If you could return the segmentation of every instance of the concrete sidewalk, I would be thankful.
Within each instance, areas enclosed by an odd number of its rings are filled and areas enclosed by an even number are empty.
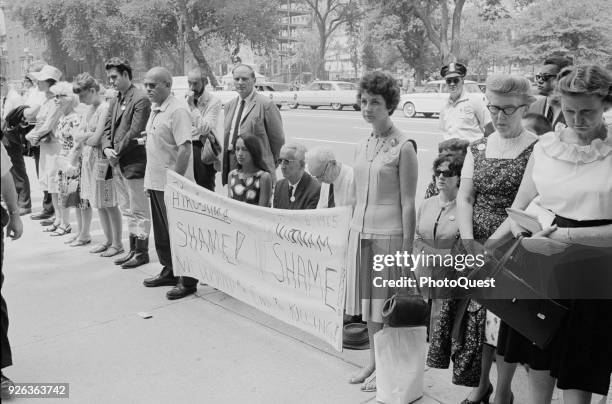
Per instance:
[[[9,336],[12,346],[15,365],[6,369],[6,375],[20,383],[70,382],[70,400],[47,399],[43,402],[106,403],[360,403],[375,402],[375,393],[362,393],[357,385],[348,385],[347,378],[366,362],[368,351],[345,351],[340,353],[316,339],[212,288],[200,285],[196,296],[172,302],[164,297],[169,287],[145,288],[142,283],[143,278],[156,274],[160,269],[152,242],[150,248],[152,263],[133,270],[124,270],[112,264],[112,260],[88,253],[91,246],[71,248],[63,243],[70,236],[52,237],[42,232],[39,223],[24,217],[24,236],[16,241],[5,240],[5,281],[3,292],[8,304],[10,320]],[[417,403],[458,403],[466,397],[470,389],[451,385],[451,371],[428,369],[425,374],[426,395]],[[519,368],[514,382],[515,403],[527,403],[527,387],[524,369]],[[95,213],[92,229],[93,244],[102,239],[102,233]],[[32,192],[35,207],[41,206],[38,187],[34,182]],[[153,318],[143,320],[137,312],[149,312]],[[12,399],[19,403],[40,402],[34,399]]]

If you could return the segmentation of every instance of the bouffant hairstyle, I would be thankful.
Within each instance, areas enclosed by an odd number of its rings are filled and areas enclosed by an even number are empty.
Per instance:
[[[493,93],[498,95],[517,96],[521,98],[523,103],[529,105],[536,101],[536,97],[531,94],[532,91],[530,82],[524,77],[519,75],[497,74],[489,77],[486,82],[486,93]]]
[[[390,115],[392,115],[399,103],[401,94],[399,85],[396,79],[389,73],[381,71],[377,71],[366,74],[360,81],[357,94],[357,101],[359,105],[361,102],[361,95],[363,91],[376,95],[381,95],[385,101],[385,103]]]
[[[440,153],[433,163],[433,170],[435,171],[439,166],[445,162],[449,162],[449,170],[455,174],[456,176],[460,176],[464,161],[464,156],[456,153]]]
[[[583,66],[568,67],[562,70],[558,76],[557,91],[562,95],[595,95],[600,97],[608,109],[612,104],[612,73],[600,66],[596,65],[581,65]]]
[[[265,162],[264,163],[263,155],[262,146],[259,138],[253,135],[241,135],[240,138],[243,142],[251,157],[255,166],[256,167],[269,173],[269,170]],[[237,165],[239,169],[242,169],[242,165],[238,163]]]
[[[105,70],[115,69],[121,74],[127,72],[129,80],[132,80],[132,69],[130,64],[128,60],[124,58],[117,57],[113,57],[107,61],[106,60],[105,66]]]
[[[464,156],[467,154],[467,150],[470,142],[468,140],[456,138],[453,138],[442,141],[438,146],[438,150],[441,154],[445,152],[456,153]]]
[[[99,84],[89,73],[85,72],[80,74],[74,79],[73,84],[73,91],[75,94],[79,94],[82,92],[89,90],[93,88],[97,93],[101,89]]]
[[[572,59],[562,56],[551,56],[553,57],[546,58],[543,63],[543,65],[556,65],[559,71],[568,66],[571,66],[573,63]]]

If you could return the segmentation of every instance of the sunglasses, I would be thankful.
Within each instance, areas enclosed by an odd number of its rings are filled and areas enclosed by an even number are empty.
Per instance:
[[[457,84],[462,80],[458,77],[453,77],[455,78],[451,78],[445,79],[446,84]]]
[[[492,114],[498,114],[500,111],[504,113],[504,115],[509,116],[514,114],[518,109],[527,105],[528,104],[524,104],[517,106],[513,106],[501,107],[489,104],[488,103],[487,108]]]
[[[434,172],[435,177],[439,177],[441,175],[446,178],[448,178],[453,177],[457,175],[454,171],[448,170],[441,170],[435,169]]]
[[[551,79],[556,77],[556,75],[552,74],[547,74],[541,73],[543,74],[539,74],[535,75],[535,79],[538,81],[542,81],[545,82]]]
[[[278,165],[287,165],[298,160],[293,159],[287,159],[279,158],[277,161]]]
[[[64,98],[69,96],[65,94],[56,94],[54,98],[57,99],[59,99]]]

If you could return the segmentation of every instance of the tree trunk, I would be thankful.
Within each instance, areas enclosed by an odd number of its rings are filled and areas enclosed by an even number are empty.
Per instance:
[[[206,59],[199,45],[199,42],[191,32],[191,36],[188,31],[187,38],[188,36],[187,43],[192,53],[197,62],[199,67],[204,71],[209,79],[210,84],[214,87],[218,87],[218,83],[213,73],[211,68]]]

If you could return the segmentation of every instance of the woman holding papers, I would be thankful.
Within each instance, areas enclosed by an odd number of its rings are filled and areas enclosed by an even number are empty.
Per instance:
[[[612,232],[612,131],[606,127],[603,117],[604,111],[612,106],[612,73],[596,65],[567,67],[559,74],[557,88],[568,127],[541,136],[528,164],[521,186],[512,207],[524,210],[536,197],[539,205],[555,214],[553,225],[523,240],[523,247],[534,254],[535,259],[554,261],[552,275],[562,289],[576,286],[561,274],[571,273],[579,283],[586,275],[596,273],[600,277],[609,274],[611,260]],[[550,403],[555,380],[559,389],[564,390],[563,402],[567,404],[590,403],[592,393],[607,395],[612,369],[612,301],[602,299],[610,294],[598,300],[582,300],[574,299],[562,301],[570,309],[551,343],[542,350],[507,326],[501,326],[499,349],[507,362],[522,362],[530,365],[531,403]],[[508,219],[498,231],[500,237],[511,230],[516,235],[526,230]],[[587,250],[598,258],[587,265],[576,260],[576,254]],[[600,279],[599,286],[610,290],[609,280]],[[593,289],[583,291],[590,297],[595,294],[598,287],[595,283]]]
[[[390,116],[395,110],[400,98],[400,90],[395,78],[387,73],[378,71],[366,74],[361,80],[358,91],[363,119],[372,126],[372,134],[359,143],[354,164],[354,192],[356,203],[350,226],[348,256],[346,314],[351,315],[362,314],[362,318],[367,322],[370,345],[369,363],[349,380],[350,383],[363,383],[361,388],[364,392],[376,390],[375,372],[374,333],[382,329],[382,309],[385,299],[394,292],[387,288],[374,288],[372,281],[373,273],[371,263],[374,254],[392,254],[403,250],[411,254],[415,227],[415,196],[418,166],[415,149],[407,136],[394,126]],[[376,276],[395,279],[399,268],[393,267],[376,272]]]
[[[506,209],[511,205],[520,185],[522,176],[537,139],[536,135],[525,130],[522,125],[522,116],[535,99],[530,93],[530,82],[523,77],[516,75],[498,75],[488,78],[486,95],[495,131],[489,136],[473,142],[468,149],[461,175],[461,181],[457,202],[459,230],[470,255],[482,252],[481,246],[507,217]],[[429,364],[441,367],[448,362],[450,354],[454,361],[453,383],[474,388],[462,403],[487,402],[493,391],[489,376],[495,350],[499,320],[474,300],[452,300],[443,305],[439,320],[452,330],[454,325],[460,325],[461,332],[453,334],[452,341],[435,340],[449,334],[432,335],[432,346],[453,346],[447,349],[429,350]],[[495,403],[512,403],[510,384],[514,368],[498,362],[498,379]]]

